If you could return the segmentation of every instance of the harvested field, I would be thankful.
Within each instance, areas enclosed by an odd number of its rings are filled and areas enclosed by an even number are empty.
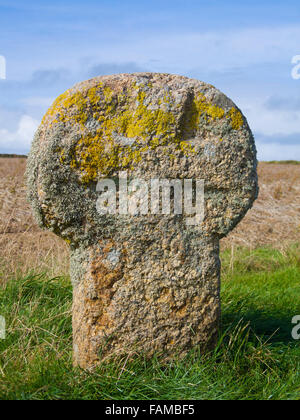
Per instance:
[[[250,209],[245,217],[241,222],[227,237],[222,240],[222,246],[226,248],[231,246],[240,245],[246,246],[252,248],[263,245],[271,245],[277,248],[284,246],[288,243],[299,241],[300,237],[300,165],[291,164],[265,163],[259,163],[258,169],[259,185],[259,195],[252,209]]]
[[[26,200],[26,191],[24,182],[25,158],[0,158],[0,176],[1,180],[0,191],[0,243],[1,279],[6,279],[17,274],[24,274],[31,270],[37,272],[46,271],[51,275],[62,275],[68,273],[68,247],[63,241],[51,233],[43,231],[37,226],[32,216],[30,207]],[[251,249],[264,245],[271,245],[276,248],[283,249],[291,243],[299,241],[300,235],[300,166],[292,163],[260,163],[258,168],[260,190],[259,197],[252,208],[243,220],[229,236],[221,241],[222,249],[230,248],[233,252],[237,246],[245,246]]]
[[[26,189],[24,179],[24,173],[26,165],[26,159],[22,158],[0,158],[0,178],[1,180],[0,191],[0,275],[4,280],[11,276],[24,274],[30,271],[48,271],[52,276],[66,274],[68,270],[68,248],[62,240],[52,233],[41,230],[36,224],[32,215],[31,209],[26,199]]]

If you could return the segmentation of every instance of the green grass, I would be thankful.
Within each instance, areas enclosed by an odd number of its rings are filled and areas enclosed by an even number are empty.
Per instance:
[[[212,354],[202,356],[195,350],[183,360],[163,365],[156,357],[150,360],[140,357],[130,362],[120,359],[101,366],[93,373],[88,373],[72,367],[71,308],[72,293],[68,279],[60,278],[49,279],[46,275],[33,275],[13,280],[0,290],[0,313],[7,320],[7,340],[0,340],[0,399],[42,400],[53,399],[230,399],[300,399],[300,342],[291,338],[291,320],[294,315],[300,315],[300,269],[299,246],[295,245],[283,253],[263,247],[251,252],[244,249],[237,250],[232,258],[230,251],[222,254],[222,299],[223,313],[219,344]]]

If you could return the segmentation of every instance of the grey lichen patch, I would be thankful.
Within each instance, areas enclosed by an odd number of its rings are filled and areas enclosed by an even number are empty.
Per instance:
[[[99,361],[99,350],[104,358],[123,351],[143,351],[149,354],[160,351],[168,358],[178,351],[183,354],[193,346],[211,347],[216,339],[220,312],[218,243],[221,237],[225,235],[241,220],[257,196],[256,153],[253,136],[245,118],[232,101],[211,85],[184,77],[165,74],[140,73],[99,77],[79,84],[60,96],[46,114],[35,136],[28,160],[27,172],[28,196],[39,224],[61,236],[71,246],[71,276],[74,287],[74,310],[73,314],[75,359],[82,367],[91,367]],[[105,178],[118,179],[119,171],[126,171],[129,179],[203,179],[205,187],[205,218],[199,225],[187,226],[185,215],[100,215],[96,208],[98,194],[96,190],[97,180]]]
[[[117,249],[112,249],[107,255],[107,259],[112,266],[116,266],[119,262],[120,258],[120,251],[116,250]]]
[[[79,284],[86,273],[89,259],[89,253],[87,248],[79,247],[71,250],[70,267],[70,275],[73,287],[75,288]]]

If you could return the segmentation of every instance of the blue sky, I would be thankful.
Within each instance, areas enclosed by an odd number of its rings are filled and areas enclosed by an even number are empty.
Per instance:
[[[300,54],[300,12],[299,1],[286,0],[282,1],[257,0],[247,1],[156,0],[146,1],[123,0],[47,1],[0,1],[0,55],[6,58],[6,80],[0,80],[0,153],[27,153],[34,133],[44,113],[56,97],[77,82],[98,75],[124,72],[147,71],[176,73],[196,78],[212,84],[231,97],[244,113],[255,135],[259,160],[284,159],[300,159],[300,79],[292,79],[292,57]]]

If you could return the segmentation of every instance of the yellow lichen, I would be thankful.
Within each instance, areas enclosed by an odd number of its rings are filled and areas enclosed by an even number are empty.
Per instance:
[[[217,106],[210,103],[207,99],[204,94],[198,93],[186,108],[184,117],[181,122],[181,126],[180,129],[181,133],[181,137],[186,139],[194,136],[198,129],[201,121],[202,116],[206,122],[214,121],[218,119],[222,119],[225,115],[225,111],[221,108]]]
[[[63,164],[65,163],[66,157],[63,149],[60,154],[60,163]]]
[[[89,115],[88,110],[96,107],[100,100],[100,90],[102,86],[102,83],[99,83],[98,85],[88,90],[87,94],[83,93],[80,91],[73,93],[72,91],[68,91],[61,95],[56,99],[51,107],[47,112],[43,118],[42,123],[45,123],[50,116],[50,127],[54,124],[58,122],[65,122],[63,123],[71,122],[75,122],[79,124],[83,130]],[[51,117],[56,118],[51,120]]]
[[[223,118],[225,111],[221,108],[215,105],[210,104],[207,100],[205,96],[203,94],[199,94],[194,100],[196,108],[199,114],[204,113],[206,113],[214,122],[214,120]]]
[[[244,123],[242,115],[236,108],[232,107],[229,112],[229,115],[231,119],[232,128],[236,130],[238,130],[242,127]]]
[[[105,97],[105,111],[103,115],[94,114],[100,125],[95,136],[88,134],[82,137],[76,145],[73,158],[71,162],[72,168],[79,168],[82,174],[81,180],[85,183],[96,179],[99,174],[106,175],[112,170],[131,167],[142,159],[142,153],[148,149],[148,144],[144,142],[150,138],[149,147],[154,148],[171,140],[174,140],[175,122],[175,118],[173,114],[160,109],[150,110],[144,105],[145,96],[145,92],[139,90],[136,99],[138,103],[136,109],[132,109],[132,103],[126,103],[121,112],[114,114],[111,112],[112,108],[111,104],[114,100],[113,92],[106,90]],[[114,136],[117,134],[129,138],[136,138],[135,146],[121,146],[116,144]]]
[[[183,152],[186,156],[195,152],[193,147],[183,140],[195,135],[199,127],[201,116],[208,122],[226,117],[231,119],[232,128],[238,130],[243,124],[243,119],[240,112],[233,107],[227,114],[222,108],[210,103],[202,93],[198,93],[192,100],[183,120],[178,121],[172,112],[167,112],[168,106],[173,100],[170,94],[166,93],[163,99],[157,99],[153,106],[145,105],[146,95],[142,85],[132,84],[127,92],[117,92],[101,82],[86,91],[69,91],[59,97],[44,117],[43,122],[47,122],[50,126],[58,122],[63,122],[72,126],[77,123],[80,129],[81,137],[70,153],[68,159],[63,149],[60,153],[60,162],[80,171],[82,183],[87,183],[96,180],[99,175],[107,175],[112,171],[129,168],[133,169],[134,165],[142,159],[144,153],[150,148],[154,149],[163,145],[173,144],[177,150]],[[132,146],[119,144],[116,140],[118,136],[134,139]],[[86,124],[91,115],[96,124],[93,134],[87,129]],[[169,157],[172,161],[175,155],[169,152]]]

